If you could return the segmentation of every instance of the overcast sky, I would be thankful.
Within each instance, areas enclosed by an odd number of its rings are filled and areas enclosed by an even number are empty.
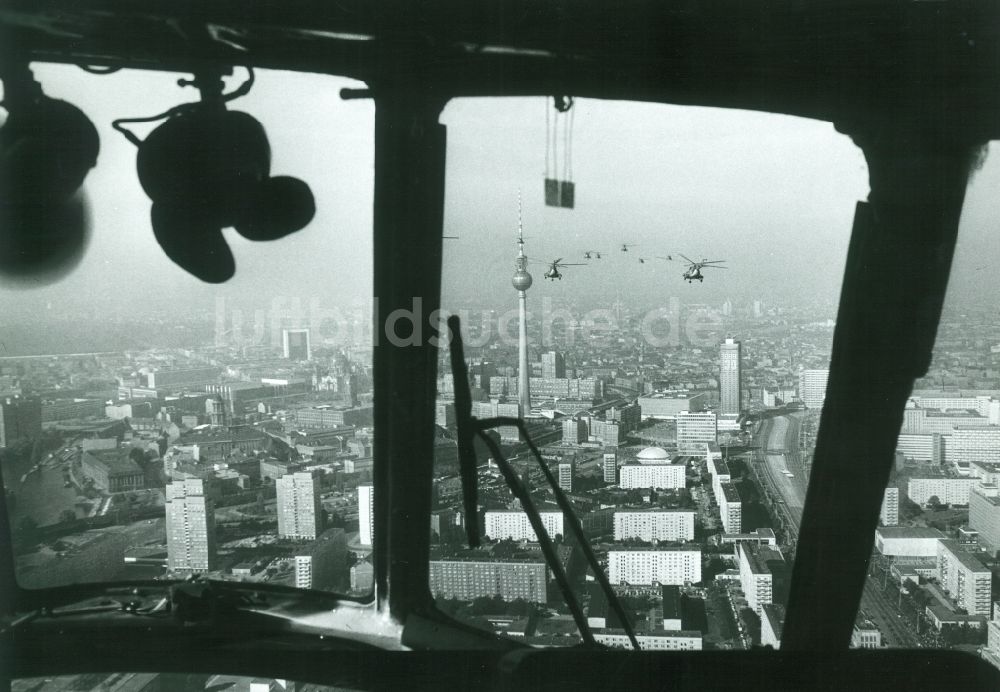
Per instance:
[[[577,205],[573,210],[546,208],[543,201],[548,101],[538,98],[465,100],[449,104],[441,119],[449,128],[445,233],[461,237],[446,242],[444,293],[446,306],[477,295],[501,308],[514,301],[510,278],[515,247],[518,189],[523,197],[527,252],[531,258],[582,263],[585,249],[603,251],[605,259],[566,269],[562,282],[543,282],[544,266],[533,266],[532,299],[613,300],[617,295],[648,305],[676,295],[689,302],[747,301],[837,301],[855,202],[867,196],[867,169],[860,151],[830,124],[770,114],[582,99],[575,104],[572,156]],[[93,220],[91,245],[77,269],[58,283],[26,289],[5,284],[0,292],[0,316],[39,315],[50,305],[139,312],[152,302],[211,312],[217,296],[264,305],[276,295],[320,300],[324,306],[366,302],[371,293],[372,144],[373,108],[371,101],[340,101],[339,88],[358,85],[330,77],[261,71],[251,94],[230,106],[254,114],[266,126],[273,150],[272,172],[307,179],[317,199],[317,217],[306,230],[272,243],[254,243],[226,230],[238,264],[235,278],[221,287],[206,285],[174,265],[158,248],[149,225],[149,205],[135,174],[135,147],[109,126],[114,117],[150,115],[197,96],[195,90],[177,88],[175,74],[125,71],[101,78],[68,66],[35,66],[47,94],[74,102],[97,124],[102,153],[86,184]],[[994,156],[974,178],[965,213],[953,287],[955,295],[996,297],[996,287],[985,283],[1000,254],[995,234],[1000,211],[1000,164]],[[706,274],[705,284],[685,284],[680,277],[684,265],[654,258],[680,252],[693,258],[726,259],[729,269]],[[636,244],[627,255],[618,250],[622,243]]]

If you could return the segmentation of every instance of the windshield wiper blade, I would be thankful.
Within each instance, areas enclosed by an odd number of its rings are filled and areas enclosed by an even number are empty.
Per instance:
[[[454,335],[450,350],[451,365],[454,385],[454,402],[456,421],[459,468],[463,494],[463,505],[466,517],[476,517],[478,513],[478,475],[477,462],[473,442],[476,431],[471,413],[471,397],[463,345],[460,334],[460,323],[458,317],[452,315],[448,320],[448,325]],[[465,520],[466,532],[470,548],[478,548],[481,544],[481,540],[478,521]]]
[[[640,648],[633,626],[591,548],[583,531],[581,523],[564,492],[546,465],[523,420],[519,418],[500,417],[482,420],[473,419],[471,415],[471,397],[458,316],[450,316],[447,322],[452,338],[450,351],[456,403],[456,418],[459,434],[459,452],[466,511],[476,511],[478,474],[471,440],[473,435],[478,435],[490,450],[508,485],[520,501],[581,634],[587,644],[594,644],[595,640],[577,598],[572,592],[571,587],[528,489],[522,482],[494,440],[485,434],[487,429],[508,425],[517,427],[546,479],[591,569],[635,650]],[[469,531],[470,546],[474,538],[478,546],[478,526],[475,532]],[[467,441],[467,446],[462,446],[462,439]]]

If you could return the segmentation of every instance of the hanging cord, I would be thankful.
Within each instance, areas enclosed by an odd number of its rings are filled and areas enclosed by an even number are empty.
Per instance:
[[[604,571],[600,566],[583,532],[582,526],[571,505],[541,456],[522,419],[501,417],[477,421],[471,417],[471,402],[459,318],[453,315],[447,319],[451,337],[451,349],[452,372],[455,384],[456,412],[460,441],[465,434],[469,440],[468,447],[459,446],[460,467],[463,471],[463,490],[475,492],[475,481],[467,482],[465,476],[468,469],[476,474],[475,453],[471,445],[471,434],[478,435],[486,444],[515,496],[520,500],[538,539],[543,552],[583,638],[589,644],[594,644],[595,640],[553,546],[529,491],[518,476],[494,440],[486,434],[486,430],[499,426],[516,426],[523,437],[553,491],[557,503],[567,519],[571,529],[610,605],[619,618],[631,643],[637,651],[640,647],[632,626]],[[476,508],[477,498],[466,494],[465,505]],[[468,456],[463,460],[463,448]],[[469,535],[471,544],[473,534],[470,530]],[[478,526],[475,535],[478,541]]]
[[[146,123],[162,120],[196,110],[203,105],[202,101],[177,105],[164,112],[153,116],[125,118],[116,119],[112,123],[112,127],[123,135],[136,146],[140,146],[143,142],[137,135],[123,125],[127,124]],[[255,75],[252,67],[246,66],[248,74],[247,78],[240,86],[230,93],[221,96],[221,102],[226,103],[246,95],[251,89],[255,80]],[[178,80],[180,86],[187,86],[196,85],[194,81]]]
[[[545,113],[545,177],[546,179],[550,178],[550,159],[552,146],[551,139],[551,130],[550,115],[547,98],[542,100]]]
[[[569,173],[569,156],[570,142],[569,138],[570,134],[570,115],[564,112],[563,117],[564,124],[563,135],[563,180],[568,181],[571,179]]]
[[[565,167],[564,174],[567,181],[573,181],[572,162],[573,132],[575,117],[575,108],[570,108],[568,116],[568,132],[565,145],[566,162]],[[572,107],[572,99],[570,102]]]

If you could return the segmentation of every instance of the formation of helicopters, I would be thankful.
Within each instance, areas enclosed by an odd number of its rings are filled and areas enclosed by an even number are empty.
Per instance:
[[[682,274],[682,278],[689,283],[696,281],[703,282],[704,278],[702,269],[727,269],[728,267],[722,266],[727,260],[711,260],[703,259],[697,262],[678,252],[677,259],[672,255],[654,257],[666,261],[684,261],[687,265]],[[562,274],[559,269],[571,266],[583,266],[587,263],[564,263],[562,257],[548,262],[533,262],[547,267],[543,277],[550,280],[562,279]],[[594,250],[587,250],[582,253],[584,260],[600,260],[605,252]],[[621,243],[620,252],[628,253],[630,248],[637,247],[635,244]],[[638,257],[639,264],[646,264],[650,258]]]
[[[559,269],[574,266],[584,266],[588,263],[571,263],[563,262],[563,257],[557,258],[550,261],[543,261],[529,260],[524,254],[524,244],[525,239],[520,221],[520,196],[519,198],[519,219],[517,240],[519,256],[519,267],[523,269],[526,263],[547,267],[542,277],[552,281],[561,280],[563,275]],[[689,283],[696,281],[703,282],[704,278],[701,272],[705,269],[728,269],[723,265],[727,260],[706,260],[696,261],[678,252],[678,257],[688,264],[681,277]],[[584,250],[582,259],[589,260],[600,260],[605,252],[596,250]],[[630,249],[638,245],[624,242],[620,246],[621,253],[628,253]],[[675,261],[673,254],[664,256],[656,256],[656,260]],[[644,264],[649,260],[644,257],[638,257],[639,263]],[[442,236],[446,239],[458,239],[458,236]]]

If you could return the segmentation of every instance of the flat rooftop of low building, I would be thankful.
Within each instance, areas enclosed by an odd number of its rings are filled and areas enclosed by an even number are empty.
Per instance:
[[[941,539],[945,538],[944,534],[940,531],[936,529],[928,527],[880,527],[875,532],[884,539]]]
[[[926,606],[935,616],[940,621],[946,623],[952,622],[959,623],[984,623],[988,620],[984,615],[976,615],[956,612],[940,604]]]

